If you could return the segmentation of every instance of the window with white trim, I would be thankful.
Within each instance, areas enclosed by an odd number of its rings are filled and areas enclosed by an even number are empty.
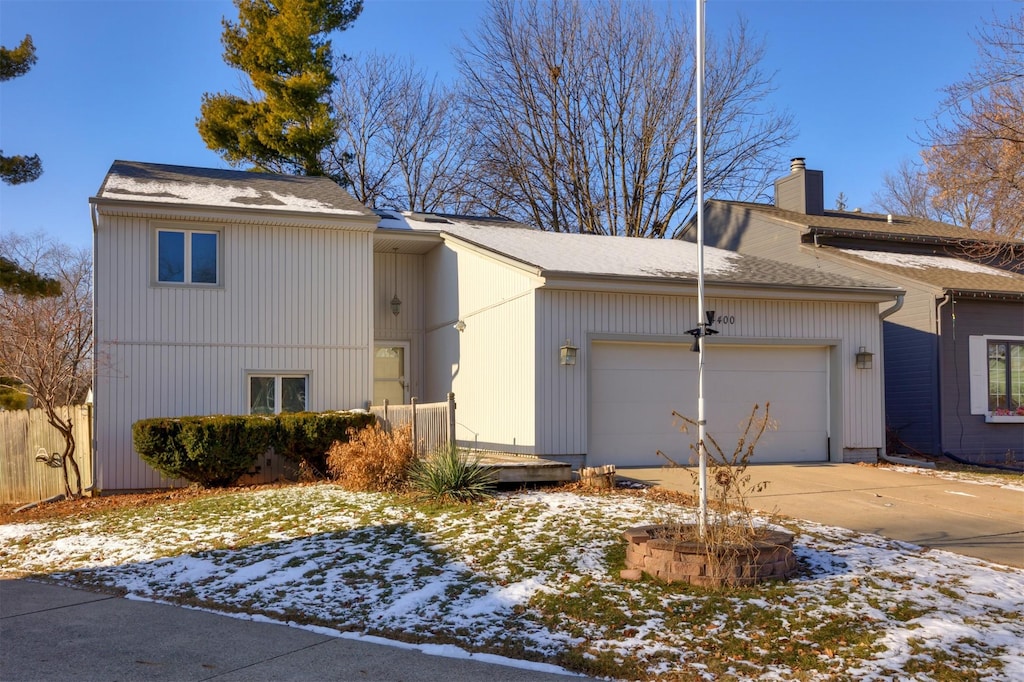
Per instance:
[[[969,336],[970,390],[971,414],[985,415],[987,421],[1024,421],[1024,337],[986,336]]]
[[[160,283],[180,284],[219,285],[219,232],[215,231],[161,228],[157,230],[156,259],[156,281]]]
[[[248,379],[248,401],[250,414],[276,414],[292,412],[303,412],[308,410],[307,396],[308,375],[277,374],[249,374]]]

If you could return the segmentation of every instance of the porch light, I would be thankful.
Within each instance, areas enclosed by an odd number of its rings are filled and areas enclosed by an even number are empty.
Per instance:
[[[872,369],[873,361],[872,362],[873,354],[867,351],[865,347],[861,346],[856,354],[856,367],[859,369]]]
[[[393,263],[394,289],[396,292],[390,302],[390,306],[392,314],[397,317],[400,313],[402,302],[397,295],[397,246],[393,250]]]
[[[566,366],[574,366],[576,363],[578,348],[572,345],[570,339],[566,339],[565,344],[560,347],[560,364]]]

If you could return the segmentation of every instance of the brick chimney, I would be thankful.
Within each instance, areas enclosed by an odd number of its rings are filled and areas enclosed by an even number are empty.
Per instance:
[[[790,174],[775,180],[775,206],[782,209],[810,215],[824,215],[824,202],[823,171],[806,169],[804,156],[791,159]]]

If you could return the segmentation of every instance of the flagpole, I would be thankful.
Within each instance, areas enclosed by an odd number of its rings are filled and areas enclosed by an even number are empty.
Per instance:
[[[704,269],[704,121],[705,27],[704,18],[705,0],[696,0],[696,111],[696,184],[698,273],[698,329],[705,330]],[[697,445],[699,468],[699,531],[701,539],[705,538],[708,512],[707,507],[707,452],[705,444],[705,431],[706,423],[703,386],[705,353],[704,334],[698,334],[696,338],[698,346],[698,441]]]

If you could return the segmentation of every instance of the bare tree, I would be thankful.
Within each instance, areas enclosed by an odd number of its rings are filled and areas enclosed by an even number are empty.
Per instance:
[[[71,417],[64,417],[58,407],[80,403],[90,385],[93,347],[92,322],[92,264],[89,252],[85,250],[76,251],[41,234],[30,237],[8,234],[0,238],[0,254],[27,270],[60,282],[60,294],[53,296],[27,295],[16,290],[0,290],[0,376],[14,378],[13,388],[29,396],[46,413],[49,424],[60,432],[66,443],[61,457],[66,495],[81,496],[81,476],[75,456],[76,445]]]
[[[1023,10],[1005,20],[993,18],[975,38],[980,53],[976,66],[967,77],[946,87],[942,104],[924,134],[922,153],[923,168],[904,162],[895,175],[886,175],[884,190],[874,198],[881,205],[909,215],[951,222],[978,232],[977,238],[962,239],[961,252],[975,259],[1019,270],[1024,238],[1024,14]]]
[[[392,55],[370,54],[345,62],[345,73],[335,90],[335,106],[339,113],[339,143],[328,152],[329,166],[339,168],[355,197],[367,205],[375,208],[396,207],[420,211],[458,211],[463,205],[465,176],[463,168],[470,138],[466,130],[463,109],[447,87],[431,80],[409,60],[404,61]]]
[[[695,81],[691,20],[661,12],[649,3],[519,0],[492,0],[479,31],[455,54],[464,80],[463,89],[478,134],[472,172],[483,190],[477,201],[493,210],[499,205],[512,216],[549,230],[653,237],[678,236],[687,215],[693,210],[696,192]],[[774,111],[764,102],[772,83],[759,67],[764,50],[741,23],[724,41],[709,41],[706,105],[706,186],[712,191],[739,199],[754,197],[766,188],[781,147],[792,139],[791,117]]]
[[[885,212],[897,215],[905,215],[964,226],[971,224],[977,211],[977,201],[969,196],[957,196],[955,202],[949,194],[940,196],[934,186],[929,183],[927,168],[921,163],[916,163],[909,159],[903,158],[894,172],[887,172],[883,177],[883,188],[873,194],[874,203]]]

